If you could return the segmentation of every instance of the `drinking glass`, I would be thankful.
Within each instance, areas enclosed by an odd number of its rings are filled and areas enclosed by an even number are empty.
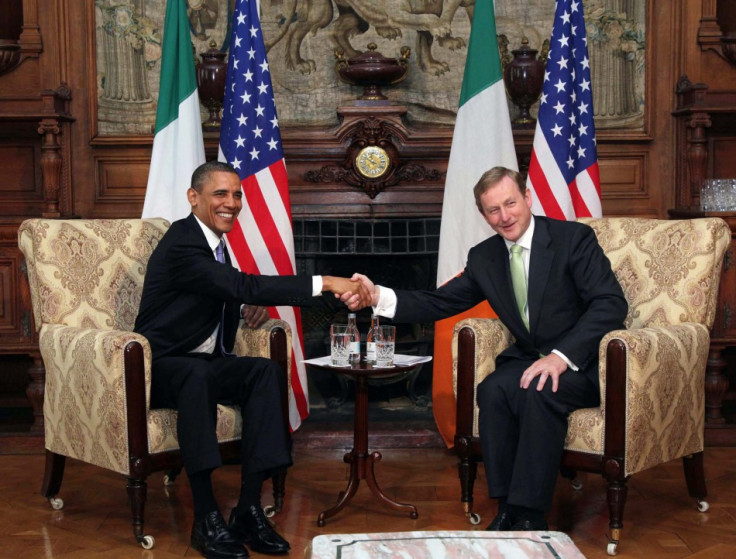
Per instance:
[[[395,350],[395,335],[396,331],[395,326],[383,325],[379,327],[379,332],[378,339],[375,340],[376,348],[376,367],[389,367],[393,366]]]
[[[344,367],[349,366],[349,360],[351,336],[347,324],[333,324],[330,328],[330,346],[331,366]]]

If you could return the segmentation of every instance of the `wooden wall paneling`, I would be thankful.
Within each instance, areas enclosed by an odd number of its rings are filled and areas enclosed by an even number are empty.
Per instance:
[[[147,184],[151,153],[151,139],[144,139],[143,145],[128,143],[118,147],[108,140],[106,144],[99,141],[93,143],[92,155],[94,168],[93,180],[88,180],[87,184],[94,185],[94,192],[84,191],[86,195],[93,194],[91,216],[98,218],[133,218],[140,217]]]

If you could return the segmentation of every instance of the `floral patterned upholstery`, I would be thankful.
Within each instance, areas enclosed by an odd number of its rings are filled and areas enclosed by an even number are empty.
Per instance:
[[[125,389],[126,377],[124,350],[133,341],[143,347],[145,398],[147,418],[148,451],[152,454],[178,449],[175,411],[167,409],[150,410],[151,351],[147,340],[132,331],[139,306],[148,259],[170,224],[161,219],[97,220],[66,220],[32,219],[24,222],[19,229],[19,245],[26,259],[36,328],[40,330],[39,344],[46,370],[44,405],[45,444],[48,451],[96,465],[127,475],[131,474]],[[270,320],[257,330],[241,327],[234,347],[237,354],[270,357],[269,333],[278,326],[286,331],[289,345],[290,328],[284,321]],[[240,439],[242,422],[238,407],[218,406],[218,439],[222,442]]]
[[[704,376],[709,347],[709,332],[713,324],[723,257],[732,236],[724,220],[713,218],[675,221],[629,218],[601,218],[580,220],[592,226],[630,305],[624,330],[609,332],[600,343],[601,407],[580,410],[570,415],[566,449],[603,456],[605,428],[606,348],[611,340],[619,340],[626,347],[626,399],[624,476],[630,475],[657,464],[704,450]],[[475,332],[475,385],[494,371],[494,359],[513,339],[499,320],[469,319],[457,323],[453,340],[453,371],[455,390],[457,396],[458,332],[466,326]],[[475,406],[472,436],[478,437],[478,410]]]

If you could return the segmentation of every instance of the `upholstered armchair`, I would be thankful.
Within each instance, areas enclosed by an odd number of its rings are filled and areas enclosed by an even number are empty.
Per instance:
[[[615,555],[621,534],[628,478],[639,471],[682,457],[688,490],[703,513],[707,508],[703,463],[704,433],[704,379],[723,257],[730,242],[731,232],[723,220],[714,218],[674,221],[627,218],[582,219],[594,229],[630,304],[624,330],[610,331],[599,345],[601,406],[571,413],[561,470],[573,480],[573,489],[582,488],[574,473],[579,470],[599,473],[607,480],[610,527],[609,555]],[[457,429],[455,439],[461,483],[461,500],[472,523],[481,521],[473,511],[473,487],[481,452],[478,436],[478,409],[475,401],[477,384],[494,371],[496,357],[514,339],[499,320],[469,319],[456,324],[453,341],[453,371],[457,402]]]
[[[22,223],[19,232],[19,246],[26,259],[36,329],[40,330],[39,345],[46,371],[45,392],[43,405],[46,455],[46,468],[41,492],[56,510],[63,507],[63,501],[58,497],[67,456],[126,476],[134,535],[144,548],[151,549],[155,538],[144,533],[143,525],[147,475],[155,471],[168,471],[165,482],[170,483],[182,467],[176,432],[176,411],[168,409],[150,409],[151,351],[148,340],[132,331],[139,306],[148,259],[170,224],[163,219],[69,220],[31,219]],[[279,362],[286,376],[290,374],[290,328],[285,322],[270,320],[258,329],[240,328],[235,346],[236,354],[269,357]],[[238,407],[218,406],[217,432],[224,460],[237,460],[242,423]],[[284,470],[274,477],[274,510],[280,510],[283,502],[285,474]]]

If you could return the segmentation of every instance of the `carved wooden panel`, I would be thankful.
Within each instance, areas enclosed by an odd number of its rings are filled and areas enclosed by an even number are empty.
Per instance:
[[[632,199],[638,199],[646,202],[651,194],[646,184],[646,175],[648,155],[647,150],[627,151],[622,150],[615,153],[608,153],[606,149],[603,153],[599,154],[599,163],[601,182],[605,186],[604,199],[612,205],[623,199],[631,209]]]
[[[0,141],[0,168],[2,168],[2,181],[0,181],[0,195],[5,199],[14,199],[25,197],[43,199],[40,184],[40,152],[37,137],[24,141],[20,139],[12,141]]]

